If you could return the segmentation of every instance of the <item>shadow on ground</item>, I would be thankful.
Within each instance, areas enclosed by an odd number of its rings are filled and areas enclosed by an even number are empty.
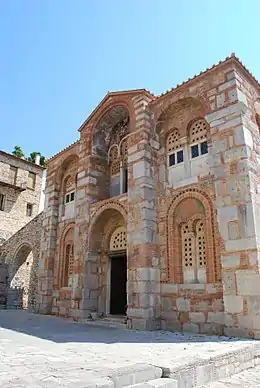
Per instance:
[[[0,328],[10,330],[58,343],[100,343],[111,344],[120,342],[123,343],[184,343],[206,343],[237,342],[242,342],[248,341],[244,339],[220,337],[216,336],[204,336],[185,333],[186,334],[159,331],[155,332],[143,332],[139,331],[100,327],[95,327],[91,325],[81,324],[62,318],[52,316],[40,315],[21,310],[2,310],[0,313]]]

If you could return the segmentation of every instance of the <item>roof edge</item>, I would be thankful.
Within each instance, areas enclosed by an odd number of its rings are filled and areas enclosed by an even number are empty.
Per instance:
[[[119,91],[108,92],[103,98],[98,105],[94,109],[87,118],[81,125],[78,130],[80,133],[84,127],[87,123],[94,115],[106,100],[107,99],[110,97],[126,94],[135,94],[144,93],[148,95],[154,99],[156,99],[156,96],[149,91],[145,89],[135,89],[131,90]]]
[[[223,60],[213,65],[209,68],[207,68],[199,73],[177,85],[169,90],[159,95],[155,100],[151,102],[152,104],[158,101],[158,99],[164,98],[164,97],[173,92],[178,90],[186,85],[195,81],[207,73],[215,70],[221,66],[229,62],[230,61],[234,60],[247,75],[259,90],[260,90],[260,85],[258,81],[252,74],[245,66],[242,62],[236,55],[237,54],[233,53],[231,55],[227,57]]]
[[[35,167],[39,169],[44,170],[46,169],[46,167],[39,165],[35,163],[22,158],[20,158],[15,155],[9,153],[2,150],[0,150],[0,154],[4,154],[2,155],[10,157],[13,159],[18,160],[24,162],[24,163]]]
[[[67,151],[77,144],[78,143],[81,141],[79,139],[77,140],[61,150],[52,156],[47,159],[46,161],[47,163],[51,161],[57,157],[58,156],[59,156],[66,151]]]

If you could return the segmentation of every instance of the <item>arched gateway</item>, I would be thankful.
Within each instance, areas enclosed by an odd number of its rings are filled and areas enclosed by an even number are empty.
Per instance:
[[[126,215],[124,208],[113,204],[110,208],[101,209],[93,216],[90,228],[87,259],[85,269],[85,274],[84,289],[89,291],[85,295],[85,305],[87,310],[105,314],[118,315],[125,315],[127,308],[127,235],[125,219]]]

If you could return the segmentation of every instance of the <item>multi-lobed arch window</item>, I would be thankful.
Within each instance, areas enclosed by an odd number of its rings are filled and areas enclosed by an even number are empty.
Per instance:
[[[188,147],[185,145],[187,144],[185,139],[181,139],[180,132],[177,128],[173,128],[169,134],[167,138],[166,145],[168,164],[169,167],[177,166],[185,162],[185,159],[192,159],[208,154],[208,144],[207,139],[208,123],[203,119],[201,118],[194,121],[188,127]]]
[[[217,241],[215,225],[215,219],[212,201],[202,190],[186,189],[178,193],[167,211],[167,258],[168,262],[167,271],[168,271],[167,278],[169,282],[182,284],[213,283],[221,279],[219,251],[217,247]]]
[[[71,227],[66,233],[64,237],[61,242],[61,257],[60,266],[61,264],[60,271],[60,286],[63,287],[70,287],[72,284],[72,277],[74,270],[74,227]]]
[[[112,145],[109,151],[109,159],[110,181],[110,196],[112,197],[121,194],[126,193],[128,188],[128,171],[127,167],[128,163],[127,154],[127,138],[124,138],[119,145],[115,144]]]
[[[204,221],[201,219],[193,221],[189,221],[183,224],[180,229],[181,237],[182,262],[183,272],[183,277],[184,283],[206,283],[206,257],[205,238]]]

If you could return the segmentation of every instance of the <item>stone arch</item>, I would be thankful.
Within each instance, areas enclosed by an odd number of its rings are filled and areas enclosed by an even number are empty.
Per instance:
[[[220,269],[220,259],[216,247],[216,222],[213,204],[209,196],[201,190],[197,189],[187,189],[178,193],[172,201],[168,209],[166,222],[167,238],[168,282],[183,283],[183,272],[181,254],[181,245],[179,230],[180,225],[193,217],[199,217],[202,215],[204,220],[206,233],[205,238],[206,254],[207,260],[206,275],[207,283],[213,283],[221,280]],[[187,202],[185,206],[182,206],[182,210],[180,213],[180,205],[182,205]]]
[[[14,306],[25,309],[33,305],[35,298],[36,284],[33,285],[33,273],[34,257],[35,255],[33,247],[29,241],[24,241],[15,248],[13,259],[6,260],[9,267],[9,277],[8,281],[9,285],[8,306]]]
[[[38,288],[38,269],[40,252],[40,248],[42,228],[43,213],[40,213],[22,228],[10,237],[1,247],[1,254],[0,261],[8,267],[7,302],[8,307],[22,307],[23,289],[24,288],[18,284],[16,290],[13,286],[16,280],[13,280],[17,274],[17,272],[21,266],[24,266],[24,273],[27,278],[26,282],[28,300],[27,307],[34,309],[35,307],[35,301]],[[26,258],[30,252],[32,252],[31,257],[28,258],[29,262],[27,267]],[[21,280],[20,285],[22,284],[23,280],[21,276]],[[22,275],[22,267],[19,272]]]
[[[196,141],[202,140],[202,138],[200,139],[196,139],[196,137],[194,133],[194,126],[198,125],[202,136],[206,139],[209,139],[210,130],[210,126],[206,120],[202,117],[195,117],[188,123],[186,132],[189,139],[189,143],[192,143]]]
[[[103,114],[96,123],[92,132],[92,140],[91,138],[92,146],[92,155],[101,157],[107,160],[109,150],[113,144],[119,144],[121,139],[127,134],[129,133],[130,123],[130,113],[127,104],[123,103],[117,103],[119,104],[114,104],[106,109]]]
[[[64,177],[64,173],[66,173],[66,171],[71,163],[75,162],[77,164],[79,158],[77,154],[74,154],[70,155],[63,160],[60,166],[59,166],[55,175],[55,187],[57,191],[61,190],[62,186],[62,182]],[[76,173],[75,175],[75,180],[76,178]]]
[[[87,254],[84,271],[84,288],[90,289],[90,299],[92,292],[95,294],[95,307],[93,307],[93,300],[88,301],[89,296],[85,296],[85,303],[90,305],[97,311],[106,313],[111,312],[110,305],[110,297],[111,285],[110,281],[111,271],[111,255],[110,244],[111,238],[118,228],[126,228],[126,212],[124,208],[120,203],[114,202],[108,202],[101,205],[93,215],[91,219],[88,231]],[[118,250],[118,254],[123,252]],[[123,251],[125,253],[125,245]]]
[[[197,97],[196,98],[189,96],[174,100],[167,101],[159,111],[154,115],[155,123],[155,130],[156,134],[158,134],[160,138],[163,136],[167,136],[169,132],[172,128],[176,127],[181,130],[181,137],[186,136],[186,129],[189,122],[192,118],[197,117],[203,117],[206,115],[205,102],[201,98]]]
[[[126,226],[127,214],[126,210],[123,205],[116,201],[107,201],[98,207],[94,214],[92,215],[88,231],[89,231],[88,236],[87,246],[89,251],[93,251],[93,245],[91,242],[91,238],[93,243],[93,236],[98,228],[100,228],[100,220],[104,228],[109,219],[113,219],[113,215],[117,215],[117,219],[118,217]],[[103,243],[108,248],[108,240],[107,240],[109,236],[114,230],[117,226],[117,222],[106,236],[102,236],[103,241],[99,241],[100,245]]]

